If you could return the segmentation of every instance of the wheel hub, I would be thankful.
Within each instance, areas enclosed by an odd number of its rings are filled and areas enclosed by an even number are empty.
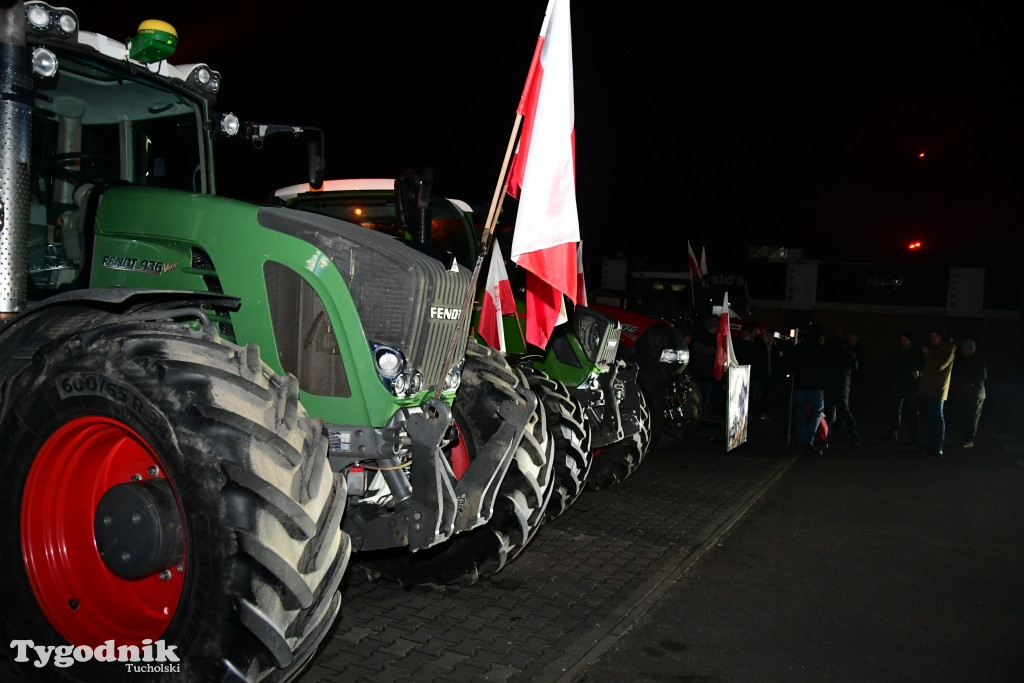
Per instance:
[[[113,573],[124,579],[139,579],[178,565],[184,558],[185,543],[181,517],[170,485],[166,479],[154,478],[115,485],[107,490],[100,500],[94,518],[94,527],[96,546],[102,560]]]

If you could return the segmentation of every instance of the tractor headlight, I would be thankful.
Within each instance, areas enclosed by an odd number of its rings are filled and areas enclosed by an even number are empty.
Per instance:
[[[422,390],[423,386],[423,376],[421,372],[417,371],[411,373],[409,383],[409,393],[414,394]]]
[[[443,391],[454,391],[461,385],[461,375],[465,360],[465,358],[449,370],[445,378]]]
[[[232,137],[238,134],[242,128],[242,123],[235,113],[228,112],[215,117],[211,125],[211,133],[215,138]]]
[[[197,63],[199,64],[182,65],[177,68],[187,73],[185,81],[189,88],[201,94],[212,101],[215,99],[219,91],[221,80],[221,76],[220,72],[213,70],[205,63]]]
[[[370,345],[373,356],[376,371],[381,382],[386,387],[397,397],[403,397],[410,388],[411,378],[411,373],[406,372],[406,360],[404,354],[396,347],[386,344],[371,341]]]
[[[60,37],[69,38],[74,37],[78,30],[79,23],[76,14],[67,8],[57,8],[43,2],[26,2],[25,7],[26,19],[29,27],[38,32],[46,32]]]
[[[37,47],[33,50],[32,57],[32,64],[33,72],[41,77],[48,78],[53,76],[57,72],[58,66],[57,58],[53,52],[43,47]]]
[[[685,367],[688,363],[690,354],[688,349],[666,349],[668,348],[662,350],[659,361],[663,363],[680,363]]]

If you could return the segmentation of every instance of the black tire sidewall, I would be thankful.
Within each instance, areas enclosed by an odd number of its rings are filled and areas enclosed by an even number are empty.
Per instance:
[[[210,654],[223,648],[223,631],[207,617],[231,612],[231,598],[217,579],[225,576],[228,568],[222,562],[230,553],[230,532],[217,525],[221,475],[206,457],[186,457],[180,447],[189,448],[192,440],[186,436],[194,417],[176,407],[179,402],[164,388],[155,386],[151,401],[121,375],[95,367],[109,382],[111,394],[67,395],[58,389],[60,375],[86,370],[61,364],[49,368],[13,407],[0,436],[0,545],[6,577],[2,590],[5,613],[17,618],[16,625],[4,617],[5,626],[15,638],[30,638],[38,644],[61,644],[67,641],[54,630],[36,600],[22,559],[21,532],[21,505],[28,474],[40,448],[54,432],[73,418],[88,416],[109,417],[131,428],[158,454],[179,503],[186,540],[186,569],[180,603],[167,629],[157,638],[180,648],[176,653],[183,662],[208,661]],[[75,663],[74,675],[125,675],[124,663]]]

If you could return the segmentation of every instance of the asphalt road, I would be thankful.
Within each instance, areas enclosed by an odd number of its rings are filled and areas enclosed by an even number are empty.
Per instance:
[[[609,649],[579,667],[571,680],[595,683],[618,681],[833,681],[857,683],[868,681],[1024,681],[1024,450],[1021,446],[1024,384],[1019,377],[999,377],[991,384],[975,449],[948,448],[943,458],[924,457],[915,447],[868,440],[862,449],[838,449],[821,456],[801,456],[724,536],[650,605],[650,609]],[[874,405],[862,399],[864,434],[880,434],[884,425]]]

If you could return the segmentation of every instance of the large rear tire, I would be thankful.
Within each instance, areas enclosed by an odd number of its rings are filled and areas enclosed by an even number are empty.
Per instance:
[[[468,586],[496,574],[523,551],[540,528],[554,488],[554,442],[549,438],[543,406],[538,401],[499,488],[492,516],[485,524],[457,535],[445,543],[414,553],[401,549],[356,554],[355,562],[374,580],[385,577],[396,580],[402,588],[425,587],[438,590]],[[496,408],[521,387],[526,387],[526,379],[519,370],[511,367],[499,352],[470,340],[462,383],[453,405],[453,415],[460,435],[452,450],[464,453],[470,460],[496,429],[502,417]]]
[[[25,338],[52,339],[17,367],[6,362],[0,418],[0,590],[4,642],[28,638],[40,645],[141,645],[149,639],[174,646],[179,668],[168,677],[189,680],[291,680],[307,665],[340,609],[339,585],[347,565],[351,543],[340,527],[346,492],[345,482],[330,471],[323,422],[309,418],[299,402],[295,377],[274,375],[253,345],[243,348],[221,341],[209,326],[199,333],[174,323],[126,322],[75,307],[55,307],[31,317],[18,334],[0,341],[0,354],[22,352]],[[18,663],[33,678],[41,674],[65,680],[132,680],[123,663],[89,661],[65,669]]]
[[[600,449],[595,449],[593,466],[587,480],[587,486],[595,490],[607,488],[620,484],[635,472],[642,463],[650,447],[651,441],[651,417],[643,390],[639,392],[640,413],[639,417],[640,428],[637,432],[619,441]]]
[[[557,518],[570,508],[583,491],[593,462],[590,443],[591,439],[590,428],[581,402],[571,395],[565,385],[550,378],[547,374],[528,363],[523,363],[518,366],[524,373],[530,388],[537,396],[540,403],[544,406],[549,432],[554,443],[555,487],[546,514],[547,522]]]

